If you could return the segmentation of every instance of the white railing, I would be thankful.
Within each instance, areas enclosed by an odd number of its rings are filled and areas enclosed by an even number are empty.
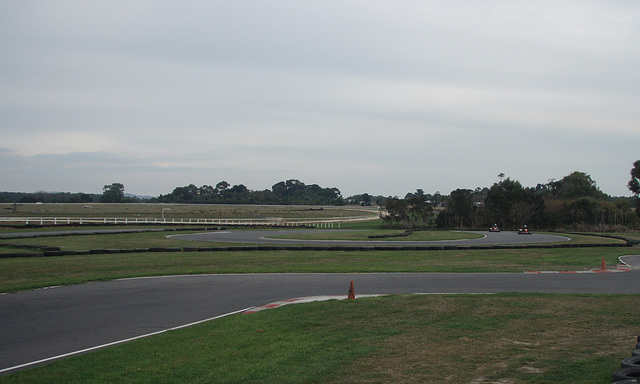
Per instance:
[[[96,218],[86,217],[78,218],[66,217],[62,218],[58,217],[0,217],[0,224],[27,225],[81,225],[120,225],[153,224],[190,225],[245,226],[297,227],[304,226],[311,226],[319,228],[339,228],[341,222],[371,220],[371,218],[355,218],[333,219],[310,221],[263,220],[259,219],[230,219],[182,218],[178,219],[174,218]]]

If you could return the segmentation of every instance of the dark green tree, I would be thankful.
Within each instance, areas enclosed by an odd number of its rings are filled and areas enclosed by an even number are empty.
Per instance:
[[[323,188],[316,184],[306,185],[301,181],[294,179],[280,182],[272,186],[272,193],[278,198],[282,204],[307,204],[340,205],[345,203],[338,188]]]
[[[245,185],[239,184],[232,187],[228,189],[228,196],[229,202],[234,203],[246,203],[250,204],[253,202],[251,197],[251,193]]]
[[[634,162],[633,166],[634,166],[631,170],[631,179],[628,184],[628,186],[629,190],[635,194],[636,196],[640,195],[640,160],[638,160]]]
[[[110,185],[105,185],[103,188],[103,193],[100,200],[103,203],[119,203],[123,201],[124,195],[124,185],[120,183],[113,183]]]
[[[599,215],[599,205],[596,199],[584,198],[580,198],[568,204],[565,201],[564,207],[566,211],[565,216],[568,219],[567,222],[573,224],[584,223],[596,225]]]
[[[451,192],[447,210],[450,215],[452,225],[459,228],[472,226],[471,225],[473,210],[473,191],[466,189],[457,189]]]
[[[633,163],[633,167],[631,170],[631,179],[628,184],[628,189],[636,195],[635,205],[636,214],[640,213],[640,198],[638,198],[640,194],[640,160],[638,160]]]
[[[421,228],[425,228],[431,225],[431,221],[433,214],[433,207],[428,203],[424,197],[412,197],[408,199],[400,199],[395,197],[386,199],[381,203],[382,212],[381,217],[389,227],[398,227],[409,230]]]
[[[491,215],[492,221],[506,228],[515,228],[528,223],[536,214],[540,214],[544,209],[544,199],[539,195],[535,194],[535,189],[531,188],[523,188],[518,181],[507,178],[498,183],[494,184],[487,193],[485,201],[485,206]]]
[[[552,196],[563,199],[576,199],[585,197],[602,198],[605,196],[599,189],[591,176],[583,172],[576,171],[557,181],[551,182],[549,186]]]
[[[219,199],[224,199],[228,197],[228,190],[230,186],[230,184],[226,181],[222,181],[217,183],[215,188],[216,194],[217,194]]]
[[[408,213],[408,204],[407,200],[403,199],[395,198],[391,198],[384,200],[381,204],[381,212],[380,216],[389,226],[396,227],[408,228],[409,224],[407,215]]]
[[[175,201],[178,201],[188,203],[194,202],[194,200],[197,200],[199,193],[199,189],[193,184],[183,187],[179,187],[175,188],[171,195]]]
[[[422,196],[418,196],[408,199],[408,211],[407,213],[409,225],[408,229],[425,228],[431,225],[430,221],[433,215],[433,209],[432,205],[428,202],[423,194]]]

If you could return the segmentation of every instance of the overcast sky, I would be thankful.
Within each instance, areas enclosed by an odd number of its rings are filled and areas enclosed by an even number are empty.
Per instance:
[[[0,0],[0,191],[53,191],[101,193],[103,185],[120,182],[128,193],[157,196],[186,185],[243,184],[253,190],[270,189],[273,184],[288,179],[340,189],[344,197],[362,193],[403,196],[418,189],[446,194],[455,189],[491,186],[501,172],[529,187],[579,171],[589,174],[605,194],[629,197],[630,170],[640,154],[640,1],[447,1],[277,1],[78,1]]]

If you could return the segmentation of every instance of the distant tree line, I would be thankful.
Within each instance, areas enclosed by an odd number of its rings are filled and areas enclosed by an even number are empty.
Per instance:
[[[553,229],[558,228],[582,230],[601,230],[627,228],[635,229],[640,227],[640,221],[636,212],[639,204],[637,195],[640,194],[640,160],[634,164],[629,189],[637,196],[633,198],[614,198],[601,192],[590,176],[583,172],[574,172],[560,180],[552,180],[545,184],[539,184],[535,187],[525,188],[518,181],[499,175],[500,181],[489,188],[457,189],[445,197],[439,194],[429,195],[420,190],[406,195],[404,199],[394,197],[383,200],[381,204],[381,215],[387,226],[410,229],[425,228],[487,228],[495,224],[504,229],[514,229],[527,225],[533,228]]]
[[[114,183],[103,187],[103,194],[72,193],[66,192],[38,192],[34,193],[12,192],[0,192],[0,203],[134,203],[143,202],[146,200],[133,196],[126,196],[124,190],[124,185],[120,183]]]
[[[155,201],[163,203],[212,204],[253,204],[290,205],[294,204],[301,205],[344,205],[345,201],[338,188],[323,188],[316,184],[308,185],[295,179],[275,183],[271,189],[254,191],[241,184],[232,186],[227,181],[221,181],[214,186],[206,185],[199,187],[192,184],[182,187],[177,187],[169,194],[159,196]]]
[[[409,229],[432,228],[487,228],[495,224],[505,229],[514,229],[526,224],[532,228],[594,230],[601,230],[627,228],[640,229],[639,209],[640,204],[640,159],[633,164],[628,188],[635,196],[630,198],[609,196],[602,192],[588,173],[576,171],[560,179],[530,187],[523,187],[520,182],[500,174],[498,182],[489,187],[471,189],[456,189],[446,196],[439,193],[427,194],[421,189],[406,194],[404,198],[376,196],[365,193],[343,198],[339,189],[322,187],[316,184],[307,185],[295,179],[278,182],[269,189],[253,191],[242,184],[232,186],[226,181],[218,182],[215,186],[205,185],[198,187],[192,184],[182,187],[176,187],[171,193],[154,198],[144,199],[125,194],[123,183],[114,183],[104,186],[102,195],[94,194],[59,192],[54,193],[40,192],[34,193],[0,192],[0,202],[11,203],[123,203],[146,202],[200,204],[345,205],[380,206],[381,216],[386,226]]]
[[[35,203],[39,202],[44,203],[90,203],[99,202],[101,195],[97,194],[76,193],[60,192],[38,192],[34,193],[12,192],[0,192],[0,202],[5,203]]]

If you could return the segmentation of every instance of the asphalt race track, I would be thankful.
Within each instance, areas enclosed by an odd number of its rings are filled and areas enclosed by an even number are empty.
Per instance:
[[[334,244],[355,245],[359,246],[370,245],[404,245],[408,246],[421,245],[496,245],[533,244],[568,241],[567,237],[556,235],[544,234],[518,235],[517,232],[505,231],[496,233],[484,232],[469,232],[476,234],[481,234],[485,237],[474,239],[433,241],[408,241],[378,240],[356,241],[328,240],[305,240],[277,239],[272,237],[290,234],[320,232],[324,233],[348,230],[316,230],[304,229],[302,230],[270,231],[214,231],[191,234],[172,235],[168,237],[184,240],[219,242],[261,244],[321,244],[325,245]]]
[[[487,274],[382,273],[360,274],[255,274],[180,276],[126,279],[60,287],[0,295],[0,375],[31,366],[39,361],[57,358],[80,351],[123,341],[281,300],[320,295],[346,295],[350,281],[354,281],[356,294],[449,293],[541,292],[550,293],[609,293],[640,294],[640,268],[628,272],[615,273],[547,274],[505,273]],[[252,240],[243,237],[239,242],[268,241],[254,231]],[[543,235],[520,236],[513,234],[516,240],[530,242]],[[629,264],[638,268],[637,258],[630,258]],[[503,238],[509,240],[508,232],[502,232]],[[217,238],[211,241],[230,241]]]

